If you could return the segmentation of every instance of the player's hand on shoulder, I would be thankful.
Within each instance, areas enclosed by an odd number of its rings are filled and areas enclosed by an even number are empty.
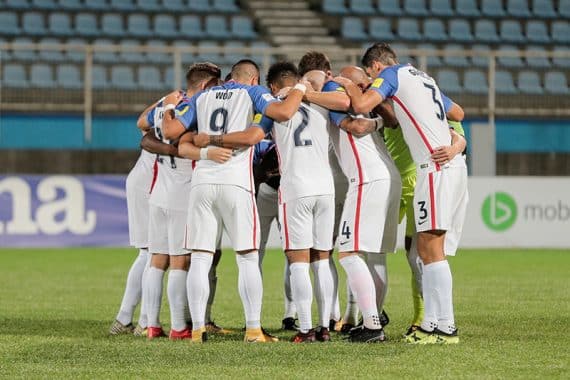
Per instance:
[[[193,141],[194,145],[200,148],[207,147],[205,146],[209,145],[210,136],[208,134],[204,133],[200,133],[196,135],[195,135],[193,139]]]
[[[346,87],[352,84],[352,82],[350,79],[340,76],[338,76],[333,78],[333,81],[339,84],[343,87]]]
[[[304,79],[303,79],[298,82],[306,86],[306,92],[314,92],[315,90],[312,86],[311,82]]]
[[[183,95],[184,96],[182,91],[176,90],[167,95],[164,101],[164,104],[177,104],[183,99]]]
[[[431,156],[431,159],[436,163],[442,165],[442,164],[446,164],[452,160],[458,153],[454,147],[452,146],[442,146],[444,147],[439,147],[435,149]]]
[[[274,96],[281,99],[283,99],[287,98],[288,95],[292,88],[293,87],[284,87]]]
[[[232,156],[232,151],[231,149],[216,147],[211,147],[209,148],[208,149],[208,159],[213,161],[217,163],[224,163],[229,160]]]

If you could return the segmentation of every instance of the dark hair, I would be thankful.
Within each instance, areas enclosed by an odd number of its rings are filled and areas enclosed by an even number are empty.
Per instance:
[[[189,87],[194,87],[204,80],[210,80],[215,79],[217,80],[221,78],[221,69],[216,65],[212,63],[208,62],[204,62],[191,65],[186,74],[186,79]]]
[[[308,72],[312,70],[320,70],[326,72],[331,70],[331,66],[330,61],[327,56],[323,53],[315,51],[309,51],[300,59],[298,68],[299,72],[299,75],[303,76]]]
[[[230,73],[232,78],[235,78],[236,74],[240,75],[239,74],[240,69],[247,65],[248,66],[253,66],[257,72],[258,77],[260,72],[260,71],[259,67],[257,63],[250,59],[241,59],[232,66],[231,71]]]
[[[398,62],[397,56],[394,50],[386,43],[376,43],[367,49],[362,58],[361,62],[364,67],[368,67],[372,66],[373,62],[377,61],[385,65],[392,65]]]
[[[281,61],[283,62],[278,62],[271,65],[268,71],[266,79],[268,87],[272,84],[280,84],[283,79],[290,77],[297,79],[300,77],[296,66],[291,62],[285,61]]]

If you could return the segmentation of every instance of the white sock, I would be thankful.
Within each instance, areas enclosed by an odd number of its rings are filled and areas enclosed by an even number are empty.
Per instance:
[[[188,302],[186,286],[187,271],[176,269],[171,269],[169,272],[168,279],[167,292],[170,309],[171,321],[171,328],[177,331],[181,331],[187,328],[185,314],[185,309]]]
[[[346,306],[345,313],[343,317],[343,322],[349,324],[356,326],[358,319],[359,309],[356,300],[356,298],[350,287],[348,280],[346,284],[346,289],[347,301]]]
[[[381,325],[379,319],[379,315],[376,304],[376,294],[372,276],[365,263],[357,254],[340,259],[340,262],[347,274],[347,278],[351,288],[355,295],[357,303],[362,313],[365,328],[372,329],[380,329]]]
[[[217,286],[217,281],[218,279],[216,273],[216,268],[212,265],[209,272],[208,276],[209,284],[209,295],[206,308],[205,315],[205,322],[208,323],[212,322],[211,312],[216,292]]]
[[[284,268],[284,307],[285,311],[284,318],[294,318],[297,312],[295,304],[293,300],[292,292],[291,288],[290,267],[287,259],[286,258]]]
[[[159,321],[162,298],[163,286],[163,280],[165,271],[151,266],[147,271],[146,280],[146,312],[148,320],[148,327],[160,327],[160,321]]]
[[[187,293],[192,323],[192,328],[195,330],[205,327],[205,311],[209,295],[209,289],[208,274],[213,261],[213,254],[202,252],[193,252],[191,255],[191,263],[187,278]]]
[[[141,300],[142,294],[142,277],[145,269],[149,254],[147,249],[141,248],[137,257],[130,268],[128,275],[124,293],[119,311],[116,318],[122,325],[127,325],[132,323],[133,315],[136,307]]]
[[[147,299],[146,290],[147,278],[148,272],[150,268],[151,256],[153,255],[148,254],[146,264],[143,272],[142,279],[142,286],[141,305],[139,318],[138,323],[141,327],[146,328],[148,325],[146,299]]]
[[[330,322],[333,296],[334,286],[333,279],[328,258],[326,259],[320,260],[310,263],[314,278],[315,298],[316,298],[319,316],[319,325],[328,328]]]
[[[388,277],[386,265],[386,253],[367,253],[367,264],[372,276],[374,282],[376,294],[376,300],[377,306],[379,313],[381,313],[387,292],[388,288]]]
[[[261,309],[263,293],[263,287],[261,275],[259,268],[259,255],[256,251],[245,254],[240,254],[236,255],[236,259],[239,271],[238,278],[238,288],[244,309],[246,322],[246,328],[260,328]]]
[[[417,286],[420,293],[422,293],[422,275],[421,260],[419,259],[419,255],[417,249],[417,234],[413,235],[411,244],[410,249],[407,253],[407,259],[415,281]]]
[[[339,297],[338,284],[339,282],[338,277],[338,273],[334,259],[331,253],[329,257],[329,263],[331,271],[333,282],[333,294],[331,314],[331,318],[335,320],[335,321],[339,321],[341,317],[340,312],[340,306]]]
[[[426,325],[422,321],[422,328],[428,328],[432,326],[435,313],[436,327],[446,333],[452,333],[455,329],[454,313],[452,295],[452,276],[448,261],[444,260],[423,266],[423,276],[426,281],[424,283],[424,291],[425,315],[428,316],[428,304],[427,295],[429,294],[430,319],[424,318]]]
[[[301,332],[306,333],[312,328],[311,303],[312,305],[312,289],[309,271],[310,265],[307,263],[298,262],[290,264],[291,289],[293,297],[297,310]]]

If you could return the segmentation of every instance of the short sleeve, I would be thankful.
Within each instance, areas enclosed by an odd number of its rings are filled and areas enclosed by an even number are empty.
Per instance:
[[[342,121],[349,116],[347,113],[332,111],[329,112],[329,117],[332,122],[337,126],[340,127]]]
[[[196,95],[188,100],[183,101],[176,106],[175,111],[175,116],[183,125],[185,129],[190,130],[197,130],[196,104],[196,99],[199,94]]]
[[[440,90],[440,92],[443,104],[444,110],[447,114],[451,108],[453,104],[452,100],[449,98]]]
[[[253,126],[260,127],[265,133],[266,134],[270,133],[273,127],[273,120],[268,117],[264,116],[260,113],[257,113],[254,117],[251,126]]]
[[[266,88],[258,85],[259,86],[252,86],[248,88],[248,93],[253,103],[256,112],[264,114],[266,109],[268,105],[274,102],[278,101]]]
[[[147,113],[146,118],[148,124],[152,127],[154,126],[155,113],[156,107],[154,107]]]
[[[398,66],[392,66],[384,69],[372,83],[369,90],[375,91],[381,95],[385,99],[392,97],[395,94],[398,87],[397,70]]]
[[[448,124],[450,128],[454,130],[455,132],[464,137],[465,137],[465,133],[463,128],[461,122],[454,121],[448,120]]]
[[[345,92],[345,89],[337,83],[333,81],[329,81],[323,86],[322,91],[323,92],[332,92],[334,91]]]

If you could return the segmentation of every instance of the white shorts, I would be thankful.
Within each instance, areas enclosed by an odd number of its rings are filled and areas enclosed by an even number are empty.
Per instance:
[[[468,203],[467,176],[467,167],[446,167],[439,171],[417,170],[417,182],[414,197],[414,209],[416,229],[420,232],[435,230],[446,230],[446,234],[444,251],[446,255],[455,255],[463,227]]]
[[[388,206],[384,227],[383,235],[380,252],[385,253],[394,253],[396,250],[398,231],[400,207],[400,203],[402,188],[402,184],[399,173],[397,177],[390,180],[390,185]]]
[[[278,191],[274,189],[270,186],[264,183],[260,184],[260,185],[256,195],[256,200],[260,223],[260,251],[265,249],[268,239],[272,223],[274,219],[278,219]]]
[[[390,207],[390,200],[391,181],[388,179],[366,183],[360,186],[351,186],[347,193],[340,225],[339,228],[339,252],[365,252],[378,253],[382,251],[383,238]],[[397,213],[395,222],[397,227]]]
[[[214,252],[221,233],[225,230],[235,251],[243,251],[259,249],[259,219],[254,194],[241,187],[233,185],[211,184],[199,184],[192,187],[190,194],[189,210],[188,215],[186,245],[187,249]]]
[[[142,152],[136,164],[127,176],[126,183],[126,192],[129,232],[130,245],[137,248],[147,248],[149,244],[148,230],[149,222],[149,200],[151,188],[157,172],[156,161],[156,157],[147,152]],[[152,162],[152,157],[154,157],[154,162]]]
[[[335,197],[335,214],[334,218],[333,239],[333,247],[338,236],[337,232],[338,232],[340,222],[347,192],[348,190],[348,182],[344,174],[340,173],[342,178],[338,177],[334,177]]]
[[[178,210],[168,210],[154,205],[150,205],[149,210],[149,252],[152,254],[168,254],[173,256],[190,254],[184,247],[187,217],[187,212]]]
[[[333,246],[332,242],[334,223],[334,195],[322,195],[318,196],[309,196],[296,199],[281,204],[279,208],[279,218],[281,229],[282,244],[284,250],[296,250],[312,248],[316,250],[327,251],[331,250]]]

